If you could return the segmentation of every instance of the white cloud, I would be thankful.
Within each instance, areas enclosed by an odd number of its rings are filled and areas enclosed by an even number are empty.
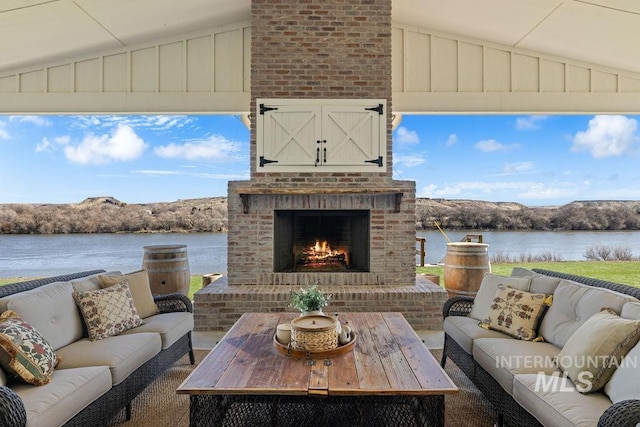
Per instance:
[[[204,173],[185,171],[161,170],[134,170],[132,173],[144,175],[149,176],[173,176],[178,175],[193,176],[206,179],[235,180],[249,179],[249,172],[243,173],[241,172],[232,174],[226,173]]]
[[[448,147],[452,146],[458,143],[458,138],[456,134],[450,134],[447,140],[445,145]]]
[[[6,122],[2,121],[0,121],[0,139],[7,139],[5,140],[11,139],[10,134],[3,128],[6,126]]]
[[[476,148],[483,152],[490,152],[507,151],[521,147],[519,144],[511,144],[509,145],[503,144],[493,139],[488,140],[483,140],[476,143]]]
[[[545,120],[549,119],[549,116],[543,115],[537,115],[533,116],[521,117],[516,118],[515,128],[518,130],[533,130],[541,128],[540,123]]]
[[[225,160],[229,158],[232,153],[236,151],[236,144],[222,136],[216,135],[204,140],[189,142],[182,144],[178,144],[172,143],[164,146],[160,146],[154,149],[154,153],[160,157],[171,158],[180,158],[190,160],[204,159],[213,160]]]
[[[67,145],[64,150],[66,157],[71,161],[75,163],[86,164],[96,164],[107,163],[113,161],[128,161],[140,157],[146,148],[146,144],[134,131],[130,126],[121,124],[108,135],[100,135],[102,136],[90,135],[86,136],[80,144],[75,146],[71,145]]]
[[[40,143],[36,145],[36,152],[50,152],[55,150],[57,145],[65,145],[69,144],[70,140],[70,136],[63,136],[59,137],[55,137],[53,140],[56,145],[50,142],[50,140],[45,136]]]
[[[418,144],[420,141],[419,137],[416,131],[412,131],[403,126],[399,126],[396,130],[396,141],[399,143],[414,144]]]
[[[47,137],[43,137],[41,143],[40,143],[36,145],[36,152],[46,152],[53,151],[53,146]]]
[[[20,123],[29,123],[34,125],[38,127],[46,127],[52,125],[52,121],[45,117],[41,116],[10,116],[10,121],[17,121]]]
[[[517,162],[513,163],[508,163],[504,164],[502,172],[504,174],[514,174],[523,173],[531,171],[535,168],[535,162]]]
[[[426,159],[420,154],[413,154],[411,155],[395,155],[393,159],[394,165],[398,166],[403,165],[410,168],[418,166],[427,163]]]
[[[424,187],[417,193],[418,197],[441,198],[466,198],[473,199],[484,198],[495,201],[502,200],[510,201],[518,199],[547,200],[562,198],[574,198],[579,194],[579,190],[583,189],[585,185],[577,186],[576,184],[568,182],[559,182],[551,184],[530,181],[516,182],[501,181],[499,182],[470,181],[456,183],[439,187],[433,184]],[[482,194],[485,196],[478,196]]]
[[[162,131],[177,128],[181,128],[194,122],[194,117],[184,115],[122,115],[116,116],[108,115],[106,116],[74,116],[73,124],[77,127],[84,129],[106,128],[110,128],[121,125],[125,125],[134,128],[143,128],[155,131]]]
[[[164,170],[135,170],[131,172],[144,175],[159,175],[163,176],[170,175],[183,175],[184,173],[178,171]]]
[[[600,158],[614,156],[619,156],[632,151],[640,139],[637,133],[637,129],[638,125],[636,120],[628,117],[617,115],[598,115],[590,120],[586,131],[579,131],[574,137],[573,142],[572,151],[589,151],[593,157]]]

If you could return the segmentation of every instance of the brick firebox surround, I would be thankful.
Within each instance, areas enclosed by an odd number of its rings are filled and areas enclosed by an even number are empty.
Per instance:
[[[286,311],[292,289],[317,281],[322,289],[333,294],[330,311],[400,311],[417,330],[441,329],[441,310],[446,294],[441,288],[415,274],[415,182],[392,180],[392,114],[387,114],[387,126],[385,167],[371,172],[317,172],[314,168],[300,172],[265,172],[256,166],[256,99],[268,98],[321,99],[387,99],[387,111],[392,111],[391,64],[391,0],[252,0],[251,56],[251,180],[230,182],[228,188],[228,274],[195,294],[196,330],[225,331],[246,311]],[[370,269],[364,272],[273,272],[274,214],[275,209],[290,210],[370,210]]]

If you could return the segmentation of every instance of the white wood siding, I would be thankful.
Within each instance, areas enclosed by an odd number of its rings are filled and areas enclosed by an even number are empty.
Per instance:
[[[576,61],[466,38],[438,33],[424,29],[394,26],[392,34],[393,57],[392,70],[393,105],[394,113],[562,113],[640,113],[640,74]]]
[[[250,96],[250,23],[240,23],[186,35],[118,51],[103,52],[94,56],[75,58],[64,64],[46,64],[39,68],[17,71],[0,75],[0,113],[108,113],[161,113],[165,112],[186,113],[236,113],[248,111]]]
[[[249,113],[250,98],[250,23],[243,22],[114,51],[99,52],[67,61],[0,73],[0,113],[14,114],[26,113]],[[640,113],[640,74],[494,44],[484,41],[443,34],[420,28],[395,26],[392,30],[392,80],[394,113]]]

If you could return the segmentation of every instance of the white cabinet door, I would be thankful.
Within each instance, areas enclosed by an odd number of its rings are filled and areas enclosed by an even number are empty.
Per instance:
[[[382,104],[370,107],[362,106],[329,106],[323,107],[322,116],[322,137],[326,150],[326,155],[322,154],[323,165],[344,165],[355,166],[374,165],[382,167],[382,150],[386,150],[386,147],[381,147],[380,141],[381,125],[381,118],[385,113]]]
[[[324,172],[345,171],[364,171],[381,172],[386,165],[384,159],[386,152],[386,121],[385,100],[359,100],[257,99],[257,114],[256,133],[257,139],[257,171],[320,171]]]
[[[317,154],[316,145],[321,136],[320,118],[321,106],[303,106],[263,104],[262,112],[258,117],[258,166],[263,167],[269,165],[269,169],[274,169],[284,166],[311,166],[315,164]],[[259,111],[262,106],[258,106]]]

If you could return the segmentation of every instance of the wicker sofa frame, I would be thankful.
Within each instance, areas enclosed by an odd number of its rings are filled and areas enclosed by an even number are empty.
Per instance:
[[[104,425],[121,411],[125,409],[127,421],[131,419],[131,404],[134,398],[140,393],[163,372],[170,367],[185,354],[189,354],[191,364],[195,364],[191,332],[188,332],[172,345],[159,353],[140,367],[119,384],[113,387],[106,393],[86,407],[65,424],[65,427],[78,426],[91,426]],[[0,386],[0,426],[24,426],[26,422],[26,412],[21,400],[9,387]],[[51,283],[62,281],[67,281],[105,272],[105,270],[93,270],[71,274],[32,280],[0,286],[0,298],[17,293],[27,291]],[[183,294],[177,293],[153,296],[160,313],[175,312],[179,311],[193,312],[192,302]]]
[[[497,425],[530,427],[535,426],[541,426],[540,422],[516,402],[510,394],[506,392],[498,382],[478,364],[474,360],[472,356],[462,349],[452,338],[445,334],[444,348],[441,363],[444,368],[447,358],[451,359],[489,400],[497,412]],[[640,400],[627,400],[613,405],[606,410],[598,421],[598,427],[635,427],[640,419]],[[640,299],[640,288],[608,281],[581,276],[540,269],[533,269],[534,272],[550,276],[575,281],[590,286],[608,289]],[[470,312],[473,305],[473,298],[460,296],[451,298],[443,305],[443,316],[467,316]]]

